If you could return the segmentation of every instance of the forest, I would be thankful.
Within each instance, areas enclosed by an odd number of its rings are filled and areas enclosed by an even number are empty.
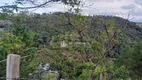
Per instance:
[[[26,80],[142,80],[142,30],[141,23],[136,23],[120,17],[101,15],[86,16],[80,14],[80,9],[76,8],[72,8],[74,11],[74,13],[68,12],[60,12],[37,14],[39,13],[31,13],[27,10],[21,11],[17,13],[1,12],[0,14],[0,75],[0,79],[6,76],[6,62],[1,62],[2,60],[6,59],[8,54],[17,54],[21,56],[26,56],[26,58],[23,58],[20,63],[20,77]]]

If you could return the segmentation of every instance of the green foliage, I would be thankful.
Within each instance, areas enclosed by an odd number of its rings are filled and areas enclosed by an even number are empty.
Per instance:
[[[0,50],[1,50],[6,53],[9,53],[14,51],[18,54],[19,51],[15,51],[18,50],[23,46],[21,45],[23,45],[21,40],[19,39],[17,39],[19,38],[14,35],[10,33],[3,33],[1,35],[0,33],[1,42],[0,43],[1,47],[0,45]]]
[[[131,64],[132,69],[135,70],[136,73],[140,75],[142,75],[141,73],[142,71],[141,69],[142,65],[142,60],[141,62],[142,58],[142,42],[137,43],[134,47],[134,50],[131,55],[132,60],[133,60]]]
[[[4,20],[8,18],[9,15],[6,13],[0,13],[0,20]]]
[[[73,17],[73,23],[72,21],[73,25],[73,26],[77,27],[84,26],[87,20],[88,21],[91,19],[87,19],[87,16],[75,15]]]
[[[0,54],[1,52],[0,57],[0,61],[6,59],[8,54],[12,53],[15,54],[19,54],[21,47],[22,49],[23,44],[21,40],[19,39],[17,39],[19,38],[14,35],[10,33],[7,33],[3,32],[5,33],[0,33]],[[7,62],[2,62],[4,63],[0,63],[0,71],[1,69],[0,75],[4,76],[6,73],[5,74],[6,70],[5,72],[6,67],[5,69],[6,63]]]
[[[108,16],[85,16],[81,15],[81,9],[79,9],[79,6],[83,6],[80,0],[50,0],[56,2],[60,1],[67,5],[73,7],[69,9],[69,12],[73,12],[75,14],[67,13],[61,13],[47,14],[45,13],[41,15],[36,13],[31,14],[28,12],[21,12],[14,16],[10,16],[6,12],[11,14],[13,10],[18,10],[17,5],[13,5],[6,9],[3,9],[3,13],[0,14],[0,19],[3,20],[7,19],[9,16],[12,19],[10,26],[6,27],[7,32],[0,33],[0,60],[6,59],[6,56],[11,53],[20,55],[26,57],[21,60],[20,71],[20,77],[29,78],[29,73],[33,73],[35,72],[40,73],[41,71],[36,70],[38,63],[49,63],[51,70],[56,70],[60,74],[58,75],[51,73],[46,74],[42,76],[40,74],[41,80],[57,80],[57,78],[63,78],[67,80],[87,80],[91,77],[95,79],[95,80],[99,80],[101,76],[110,80],[134,80],[136,79],[141,80],[142,72],[142,42],[138,43],[134,46],[135,43],[142,40],[142,29],[134,23],[124,19],[116,17]],[[5,75],[5,62],[0,64],[0,77]],[[32,0],[16,0],[15,2],[18,4],[24,4],[24,2],[29,2]],[[60,46],[63,41],[67,46],[63,47]],[[31,1],[34,3],[37,1]],[[0,22],[3,23],[3,21]]]
[[[28,56],[21,60],[21,73],[22,75],[20,76],[24,77],[28,77],[28,73],[32,72],[32,70],[34,70],[36,66],[37,63],[31,66],[31,65],[33,62],[34,61],[35,63],[35,60],[34,60],[36,48],[35,49],[36,43],[36,37],[34,33],[29,30],[25,27],[21,26],[19,20],[20,22],[20,19],[16,19],[18,20],[15,20],[13,29],[12,28],[10,32],[4,32],[1,34],[0,35],[1,40],[0,45],[0,50],[1,54],[0,56],[0,60],[6,59],[6,57],[8,54],[12,54],[11,53],[20,55],[21,57],[26,56]],[[5,63],[1,63],[1,65],[4,65],[0,67],[1,72],[2,70],[1,76],[4,76],[5,74]],[[13,33],[10,33],[11,32]]]
[[[77,79],[77,76],[79,80],[81,79],[82,80],[82,78],[86,77],[84,78],[89,78],[90,74],[92,71],[91,70],[93,69],[94,65],[93,63],[86,63],[82,64],[79,64],[75,69],[75,76]]]
[[[44,77],[43,75],[41,80],[57,80],[58,76],[57,74],[53,73],[49,73],[45,74]]]
[[[137,42],[133,48],[127,48],[122,52],[126,52],[122,54],[121,55],[118,59],[117,65],[118,63],[119,67],[121,65],[125,65],[127,69],[129,69],[130,74],[132,75],[131,78],[142,78],[140,77],[141,75],[141,71],[140,67],[142,66],[141,63],[141,58],[142,58],[141,54],[142,46],[141,47],[142,43],[140,42],[138,42],[138,44]]]
[[[101,24],[101,22],[96,24],[87,24],[88,27],[85,28],[80,26],[84,24],[89,22],[85,21],[89,17],[78,15],[73,15],[72,19],[71,17],[71,21],[73,24],[74,25],[69,27],[77,26],[76,27],[76,29],[83,29],[82,33],[86,34],[83,36],[86,44],[85,47],[83,45],[78,38],[78,34],[76,31],[72,31],[73,29],[74,28],[70,28],[70,30],[66,30],[65,33],[61,34],[63,33],[57,32],[58,33],[60,33],[58,35],[54,34],[50,34],[52,35],[52,37],[50,41],[50,45],[46,45],[46,47],[39,49],[38,56],[39,60],[43,61],[41,62],[46,62],[51,64],[52,68],[58,71],[59,71],[60,76],[65,78],[66,79],[71,79],[73,80],[87,78],[87,80],[92,72],[93,72],[93,75],[96,76],[97,79],[99,79],[100,74],[104,74],[108,75],[112,74],[114,80],[118,79],[130,79],[130,73],[128,69],[127,70],[127,66],[123,65],[125,63],[122,63],[124,61],[119,61],[123,64],[118,66],[118,62],[116,65],[115,60],[117,59],[118,55],[118,53],[122,54],[124,53],[125,54],[124,48],[127,52],[127,50],[126,46],[130,46],[131,41],[132,43],[132,38],[126,30],[126,33],[121,32],[121,27],[119,28],[117,27],[118,23],[118,22],[112,19],[108,19],[107,26],[108,35],[104,28],[104,25]],[[114,55],[114,60],[110,60],[109,58],[105,59],[106,55],[105,48],[107,49],[109,47],[105,47],[108,45],[109,41],[109,40],[108,36],[111,38],[112,37],[114,38],[111,43],[109,48],[113,47],[112,48],[112,49],[109,53],[112,55]],[[59,18],[62,18],[62,20],[65,20],[62,24],[66,25],[67,19],[66,15],[63,15],[63,13],[60,13]],[[62,48],[61,49],[60,44],[63,40],[64,41],[67,43],[68,47],[66,48]],[[93,68],[85,68],[88,66],[83,64],[93,62]],[[56,29],[65,31],[65,28],[60,28],[61,26],[59,21],[58,23],[58,27],[56,27]],[[58,14],[53,14],[55,15],[48,15],[54,17],[56,16],[56,19],[58,19]],[[55,25],[57,23],[56,20],[53,19]],[[94,19],[90,19],[93,22],[91,23],[95,23],[96,22],[92,20]],[[57,33],[56,32],[52,31],[50,32],[54,33]],[[130,31],[134,29],[129,28]],[[104,20],[102,16],[101,20]],[[136,39],[135,41],[139,40],[140,39]],[[113,48],[114,46],[117,48]],[[115,37],[112,36],[114,36],[115,34]],[[98,62],[99,64],[96,63]],[[85,78],[83,77],[86,76]]]
[[[28,73],[37,72],[36,68],[38,63],[49,63],[51,70],[55,70],[59,72],[59,77],[69,80],[88,80],[92,75],[96,80],[100,80],[99,79],[102,74],[108,78],[108,80],[130,80],[140,75],[141,71],[140,66],[141,68],[141,46],[137,44],[134,48],[134,43],[142,39],[141,33],[141,28],[135,28],[135,24],[129,21],[125,29],[122,28],[126,25],[127,20],[115,17],[107,16],[92,16],[94,17],[83,16],[80,14],[80,10],[77,8],[71,8],[75,10],[75,14],[63,13],[45,14],[39,15],[41,14],[30,14],[26,12],[22,12],[16,16],[12,16],[13,21],[12,22],[12,28],[9,28],[9,35],[5,35],[6,40],[1,42],[0,43],[5,46],[5,50],[1,48],[2,49],[2,53],[6,52],[6,54],[10,53],[14,53],[14,51],[22,56],[29,56],[26,58],[21,60],[21,77],[28,77]],[[47,79],[51,76],[56,76],[53,74],[43,76],[43,79]],[[61,47],[61,42],[65,42],[66,47]],[[1,53],[2,58],[5,56]],[[13,36],[14,37],[10,37],[10,35]],[[82,36],[82,41],[81,39]],[[130,75],[135,75],[133,76]]]

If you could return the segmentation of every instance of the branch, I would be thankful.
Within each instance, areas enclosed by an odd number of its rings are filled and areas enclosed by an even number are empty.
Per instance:
[[[50,0],[46,2],[42,4],[41,4],[31,7],[19,7],[16,5],[12,5],[0,6],[1,9],[7,8],[20,9],[31,9],[36,8],[43,7],[47,4],[54,1]]]

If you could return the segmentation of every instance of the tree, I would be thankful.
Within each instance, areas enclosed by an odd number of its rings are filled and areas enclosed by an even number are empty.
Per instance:
[[[6,59],[7,55],[10,54],[17,54],[23,57],[23,59],[21,61],[21,66],[20,64],[21,72],[21,77],[29,77],[28,74],[34,70],[37,64],[38,63],[33,64],[31,63],[35,62],[35,61],[34,57],[35,59],[36,45],[36,35],[32,32],[22,25],[20,25],[20,18],[18,17],[16,17],[13,23],[13,26],[11,30],[12,31],[0,33],[0,39],[1,37],[0,44],[0,52],[1,52],[0,56],[0,60]],[[5,63],[7,62],[2,62],[4,63],[0,63],[1,67],[0,65],[1,74],[0,72],[1,77],[4,77],[5,75],[6,64]]]

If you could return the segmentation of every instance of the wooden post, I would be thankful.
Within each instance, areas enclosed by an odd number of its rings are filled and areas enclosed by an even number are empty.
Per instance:
[[[15,54],[9,54],[7,57],[7,63],[6,76],[7,79],[5,80],[18,80],[19,78],[19,72],[20,60],[20,56]]]

